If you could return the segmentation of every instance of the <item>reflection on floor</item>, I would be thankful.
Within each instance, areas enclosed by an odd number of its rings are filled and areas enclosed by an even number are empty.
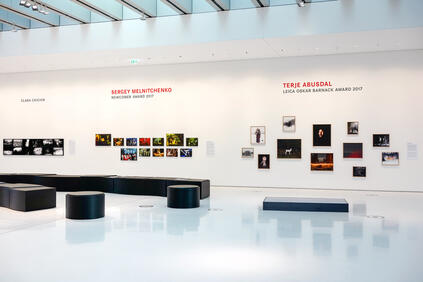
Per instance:
[[[0,208],[0,282],[35,281],[208,281],[383,281],[422,281],[423,273],[423,193],[391,193],[245,188],[212,188],[210,199],[202,201],[199,209],[179,210],[166,208],[166,198],[106,194],[106,218],[81,222],[64,218],[64,205],[65,193],[57,193],[58,208],[54,209],[24,213]],[[334,197],[344,197],[350,204],[350,213],[326,213],[262,211],[262,202],[265,196]]]

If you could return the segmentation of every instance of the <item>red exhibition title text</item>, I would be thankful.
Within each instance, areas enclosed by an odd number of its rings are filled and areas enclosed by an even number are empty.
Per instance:
[[[118,95],[137,94],[144,94],[163,93],[168,93],[172,92],[172,88],[143,88],[139,89],[115,89],[111,90],[111,94],[114,95]]]

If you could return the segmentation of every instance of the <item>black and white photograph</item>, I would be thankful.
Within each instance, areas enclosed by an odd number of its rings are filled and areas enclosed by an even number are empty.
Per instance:
[[[323,146],[330,147],[331,145],[331,125],[329,124],[317,124],[313,125],[313,146]]]
[[[258,168],[261,169],[270,169],[270,155],[268,154],[259,154],[258,157]]]
[[[366,177],[366,167],[360,166],[354,166],[353,169],[353,177]]]
[[[357,121],[350,121],[352,122],[347,122],[347,134],[350,135],[358,135],[359,133],[359,122]]]
[[[278,139],[277,142],[277,158],[280,159],[301,159],[301,139]]]
[[[388,134],[373,134],[373,147],[389,147],[390,145],[390,135]]]
[[[265,126],[251,126],[250,129],[250,141],[251,145],[264,145],[266,141],[266,131]]]
[[[296,130],[296,117],[294,116],[283,116],[283,131],[286,132],[295,132]]]
[[[382,165],[387,166],[398,166],[399,164],[399,152],[382,152]]]
[[[254,148],[242,148],[242,158],[254,158]]]
[[[21,155],[44,156],[64,156],[64,139],[3,139],[3,155]]]

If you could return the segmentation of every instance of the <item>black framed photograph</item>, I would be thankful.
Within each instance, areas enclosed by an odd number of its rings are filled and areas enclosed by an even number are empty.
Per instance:
[[[286,132],[295,132],[296,130],[296,117],[294,116],[283,116],[283,131]]]
[[[182,148],[184,149],[180,149],[180,157],[185,158],[191,158],[193,156],[192,151],[192,149],[190,148]]]
[[[366,167],[360,166],[354,166],[353,169],[353,177],[366,177]]]
[[[373,134],[373,147],[389,147],[390,145],[390,135],[388,134]]]
[[[264,145],[266,141],[266,130],[265,126],[251,126],[250,129],[250,141],[251,145]]]
[[[178,157],[178,149],[171,148],[167,148],[166,151],[166,157]]]
[[[382,152],[382,165],[387,166],[399,166],[399,152]]]
[[[96,134],[95,137],[95,145],[98,146],[111,146],[111,134]]]
[[[197,147],[198,145],[198,138],[188,137],[190,138],[186,138],[186,146],[193,147]]]
[[[268,154],[259,154],[258,157],[258,168],[261,169],[270,169],[270,155]]]
[[[343,143],[343,158],[363,158],[363,143]]]
[[[151,157],[151,149],[149,148],[140,148],[139,151],[139,156],[142,157]]]
[[[254,158],[254,148],[242,148],[241,152],[242,152],[241,156],[243,157],[241,158]]]
[[[126,146],[138,146],[137,138],[126,138]]]
[[[164,157],[164,148],[154,148],[153,151],[153,157]]]
[[[334,168],[333,153],[311,153],[311,170],[314,171],[333,171]]]
[[[358,135],[359,131],[359,122],[357,121],[350,121],[352,122],[347,122],[347,134],[350,135]]]
[[[277,142],[277,158],[280,159],[301,159],[301,139],[278,139]]]
[[[313,146],[325,146],[330,147],[331,145],[331,125],[329,124],[317,124],[313,125]]]
[[[124,146],[124,138],[113,138],[113,146]]]
[[[180,133],[173,133],[169,134],[166,134],[166,146],[184,146],[184,134]]]
[[[121,148],[121,161],[137,161],[137,149],[135,148]]]
[[[160,147],[164,146],[164,138],[153,138],[153,146],[162,146]]]

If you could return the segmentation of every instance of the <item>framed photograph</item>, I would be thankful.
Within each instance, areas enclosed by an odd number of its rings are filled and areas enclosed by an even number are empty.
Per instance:
[[[31,155],[39,156],[43,155],[43,139],[30,139],[29,142],[29,148],[28,152],[30,156]],[[63,143],[61,147],[58,143],[56,147],[57,148],[58,148],[62,147],[62,151],[63,151]]]
[[[179,134],[166,134],[166,146],[184,146],[184,134],[183,134],[177,133]]]
[[[186,146],[195,147],[199,146],[198,145],[198,138],[186,138]]]
[[[3,139],[3,155],[12,155],[13,153],[13,139]]]
[[[113,146],[124,146],[124,138],[113,138]]]
[[[389,147],[390,145],[390,135],[388,134],[373,134],[373,147]]]
[[[343,157],[346,158],[363,158],[363,143],[343,143]]]
[[[270,155],[268,154],[259,154],[258,157],[258,169],[270,169]]]
[[[191,158],[192,156],[192,149],[190,148],[183,148],[185,149],[180,149],[180,157],[187,158]]]
[[[266,133],[265,126],[251,126],[250,129],[250,141],[251,145],[264,145],[266,140]]]
[[[362,167],[354,166],[353,169],[353,177],[366,177],[366,167]]]
[[[296,117],[294,116],[283,116],[283,131],[286,132],[295,132],[296,130]]]
[[[137,138],[126,138],[126,146],[136,146],[138,145],[137,140]]]
[[[142,157],[151,157],[151,149],[149,148],[140,148],[139,151],[139,156]]]
[[[280,159],[301,159],[301,139],[278,139],[277,142],[277,158]]]
[[[95,145],[98,146],[111,146],[111,134],[96,134],[95,137]]]
[[[53,139],[43,139],[42,142],[42,155],[46,155],[50,156],[53,155]],[[26,140],[30,141],[27,139],[26,139]]]
[[[64,139],[55,139],[3,139],[3,155],[22,155],[45,156],[64,156]]]
[[[166,150],[166,157],[178,157],[178,149],[168,148]]]
[[[382,152],[382,165],[387,166],[398,166],[399,164],[399,152]]]
[[[64,156],[64,139],[53,139],[53,156]],[[32,138],[31,140],[33,140]]]
[[[334,166],[333,157],[333,153],[311,153],[311,170],[314,171],[333,171]]]
[[[313,146],[331,146],[331,125],[329,124],[317,124],[313,125]]]
[[[164,138],[153,138],[153,146],[164,146]]]
[[[254,158],[254,148],[242,148],[242,158]]]
[[[137,161],[137,149],[135,148],[121,148],[121,161]]]
[[[139,146],[151,146],[151,138],[139,138]]]
[[[351,122],[347,122],[347,134],[350,135],[358,135],[359,133],[359,122],[357,121],[353,121]]]
[[[153,157],[164,157],[164,148],[156,148],[154,149],[153,150]]]

